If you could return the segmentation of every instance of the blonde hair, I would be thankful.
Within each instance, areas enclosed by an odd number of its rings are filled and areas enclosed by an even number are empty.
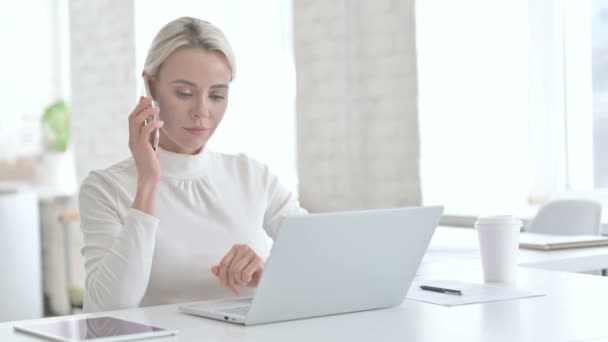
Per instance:
[[[144,66],[144,70],[153,76],[157,75],[159,69],[164,62],[176,49],[184,47],[197,48],[201,48],[210,52],[220,52],[225,58],[231,71],[231,81],[235,78],[236,72],[235,58],[231,47],[227,39],[221,30],[209,22],[190,17],[181,17],[166,24],[156,35],[151,45],[146,58]]]

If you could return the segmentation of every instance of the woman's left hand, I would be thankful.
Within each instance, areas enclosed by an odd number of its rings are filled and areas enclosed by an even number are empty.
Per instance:
[[[212,267],[211,271],[219,280],[222,286],[226,288],[230,288],[235,295],[239,295],[239,288],[244,286],[251,287],[256,287],[258,284],[264,269],[264,260],[258,256],[250,246],[242,244],[235,244],[232,248],[224,257],[218,265]]]

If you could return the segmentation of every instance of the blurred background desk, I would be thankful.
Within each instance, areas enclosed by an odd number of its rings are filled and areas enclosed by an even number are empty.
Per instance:
[[[37,192],[31,187],[18,184],[1,184],[0,189],[0,272],[1,276],[0,287],[0,321],[42,317],[43,311],[42,278],[40,227]]]
[[[0,182],[0,231],[2,235],[0,242],[0,272],[2,276],[0,284],[0,321],[72,314],[74,306],[78,307],[84,286],[84,268],[80,251],[82,241],[76,209],[77,205],[77,196],[55,195],[29,184]],[[65,213],[72,213],[71,216],[63,217]]]
[[[481,269],[481,262],[477,235],[477,231],[471,228],[451,227],[440,226],[435,232],[418,272],[418,275]],[[594,247],[592,248],[578,248],[548,251],[541,251],[520,249],[518,253],[518,262],[520,266],[568,272],[584,272],[595,271],[608,268],[608,247]]]

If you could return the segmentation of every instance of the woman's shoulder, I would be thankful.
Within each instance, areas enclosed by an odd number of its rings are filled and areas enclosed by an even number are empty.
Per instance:
[[[82,187],[91,186],[98,186],[105,187],[109,186],[114,187],[119,184],[129,183],[136,175],[136,170],[134,161],[132,157],[129,158],[125,159],[106,168],[102,169],[92,170],[83,181]]]

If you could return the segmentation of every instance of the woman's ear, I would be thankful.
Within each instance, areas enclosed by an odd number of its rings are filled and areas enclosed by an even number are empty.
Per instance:
[[[154,78],[146,71],[144,70],[143,69],[142,74],[143,81],[147,83],[149,87],[150,91],[150,95],[154,98],[155,98],[155,82]]]

